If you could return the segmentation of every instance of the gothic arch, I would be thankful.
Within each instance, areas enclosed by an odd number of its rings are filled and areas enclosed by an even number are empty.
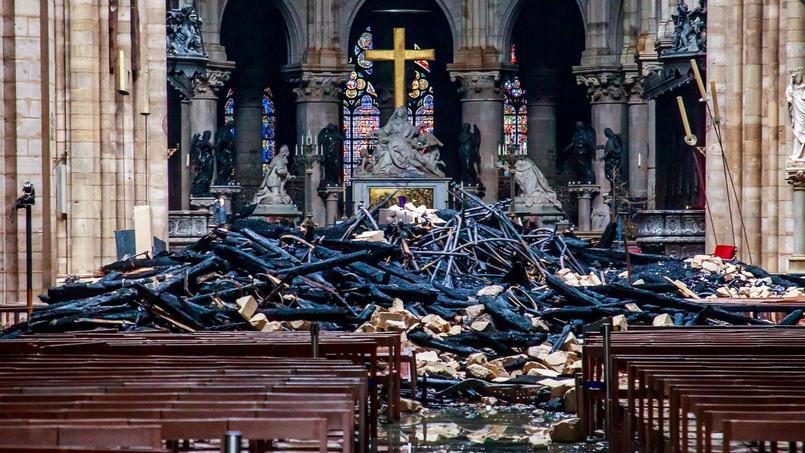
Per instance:
[[[504,6],[500,16],[500,27],[498,32],[499,40],[497,44],[498,49],[501,49],[501,57],[504,64],[507,60],[508,52],[502,50],[511,48],[513,32],[521,11],[524,5],[529,0],[513,0]],[[597,1],[595,0],[575,0],[578,5],[582,19],[585,36],[587,35],[587,24],[588,20],[587,13],[587,6],[590,1]]]
[[[280,12],[287,28],[288,34],[287,38],[288,64],[292,64],[299,63],[304,53],[305,48],[307,44],[305,22],[295,3],[300,3],[293,0],[274,0],[277,8]],[[219,13],[219,17],[223,17],[227,7],[230,2],[236,2],[239,0],[222,0]]]
[[[342,50],[349,54],[349,39],[351,30],[360,10],[367,0],[342,0],[341,8],[340,27],[341,46]],[[457,18],[461,17],[461,11],[460,4],[462,0],[434,0],[441,10],[445,17],[450,27],[451,34],[453,38],[453,49],[454,55],[457,50],[460,40],[459,30],[460,26],[457,22]]]

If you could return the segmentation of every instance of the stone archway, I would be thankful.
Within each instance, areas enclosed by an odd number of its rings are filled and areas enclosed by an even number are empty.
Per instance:
[[[342,0],[340,8],[340,18],[339,26],[342,50],[349,54],[350,36],[350,31],[352,30],[359,13],[368,0]],[[462,26],[458,18],[462,17],[461,6],[462,0],[432,0],[441,10],[449,26],[453,44],[453,53],[455,54],[461,41],[461,34]]]
[[[303,13],[298,10],[298,2],[291,0],[274,0],[270,3],[280,14],[287,29],[286,39],[287,53],[287,63],[292,64],[299,63],[304,55],[304,53],[307,43],[306,29],[304,20],[302,19]],[[221,0],[219,12],[218,10],[219,17],[223,18],[228,7],[232,4],[236,3],[241,0]],[[223,20],[220,25],[223,27]]]
[[[513,33],[520,14],[526,2],[532,0],[513,0],[505,5],[500,12],[500,23],[497,35],[499,39],[496,46],[500,49],[507,49],[511,47]],[[589,2],[595,0],[576,0],[582,20],[585,36],[587,36],[588,20],[588,15],[587,8]],[[505,64],[507,52],[501,52],[501,57]]]

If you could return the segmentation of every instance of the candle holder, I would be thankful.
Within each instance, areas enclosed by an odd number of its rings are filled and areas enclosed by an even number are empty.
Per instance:
[[[304,170],[304,174],[305,212],[305,216],[312,216],[312,204],[313,196],[312,177],[315,165],[323,161],[324,157],[320,146],[308,133],[308,137],[301,145],[297,144],[295,148],[294,159],[296,166]]]

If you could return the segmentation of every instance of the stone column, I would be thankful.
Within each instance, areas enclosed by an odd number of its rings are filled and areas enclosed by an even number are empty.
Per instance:
[[[191,158],[190,153],[193,132],[191,127],[190,112],[190,101],[182,97],[181,104],[181,145],[180,143],[181,175],[180,188],[182,196],[181,205],[182,210],[190,210],[190,191],[192,179],[192,166],[190,163]]]
[[[577,82],[586,86],[591,106],[591,122],[596,131],[598,144],[603,145],[606,141],[604,134],[604,128],[610,128],[623,137],[628,137],[627,120],[627,97],[624,85],[624,75],[619,68],[580,68],[575,71],[577,78]],[[600,192],[594,199],[592,205],[592,227],[594,231],[603,230],[611,221],[609,208],[604,202],[604,194],[609,193],[612,188],[604,173],[603,148],[596,151],[596,158],[593,164],[596,177],[596,183],[600,188]]]
[[[788,175],[787,180],[793,187],[792,212],[793,224],[793,246],[792,255],[789,259],[789,267],[788,272],[793,273],[805,273],[805,162],[800,168],[789,161],[787,171]]]
[[[625,137],[628,151],[628,170],[629,194],[631,198],[646,199],[648,195],[649,142],[650,128],[649,104],[642,98],[643,93],[642,80],[635,74],[627,77],[627,85],[629,89],[628,112],[628,137]]]
[[[230,77],[229,71],[221,71],[208,68],[204,74],[197,75],[192,79],[193,85],[193,95],[188,110],[189,128],[190,135],[211,131],[212,140],[214,141],[217,124],[218,97],[220,89]],[[183,162],[183,184],[187,172],[188,180],[192,179],[189,174],[190,168],[185,166],[186,162]],[[185,198],[189,200],[189,191],[183,194],[183,205]]]
[[[241,71],[241,80],[235,92],[235,146],[236,150],[235,163],[235,178],[243,187],[258,188],[262,178],[262,150],[261,142],[262,138],[261,125],[262,116],[263,72],[262,68],[256,67],[244,67]]]
[[[342,71],[327,71],[321,72],[303,71],[295,68],[285,71],[288,80],[297,86],[293,89],[296,97],[297,138],[310,131],[311,135],[317,136],[321,129],[330,123],[340,125],[341,105],[341,85],[348,79],[349,73]],[[318,225],[324,225],[328,222],[325,203],[321,197],[316,195],[322,176],[321,165],[317,162],[313,166],[313,171],[310,181],[311,187],[306,189],[306,193],[313,193],[311,203],[313,219]]]
[[[555,71],[548,69],[543,69],[525,76],[523,81],[525,85],[528,111],[528,155],[546,176],[550,177],[556,173],[555,160],[557,149],[557,102],[558,88]]]
[[[500,89],[500,71],[475,71],[465,72],[451,72],[451,79],[460,81],[462,97],[462,122],[477,125],[481,134],[480,159],[480,179],[485,188],[484,201],[498,201],[498,185],[497,150],[501,140],[503,131],[503,119],[502,96]]]

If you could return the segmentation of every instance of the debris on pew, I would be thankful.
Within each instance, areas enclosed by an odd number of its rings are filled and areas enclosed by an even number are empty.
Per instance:
[[[78,331],[112,327],[127,331],[157,329],[174,332],[209,330],[306,330],[316,321],[322,329],[367,332],[401,331],[406,348],[416,353],[417,370],[429,399],[493,398],[499,401],[539,403],[548,408],[573,410],[573,374],[579,370],[584,327],[606,319],[619,326],[648,325],[767,324],[763,321],[694,301],[729,293],[731,297],[759,297],[803,295],[803,282],[793,277],[777,276],[739,262],[701,255],[685,261],[661,255],[630,253],[631,275],[627,272],[627,254],[619,249],[599,248],[570,234],[544,229],[527,231],[506,216],[508,201],[487,204],[457,186],[450,187],[457,210],[432,211],[413,207],[383,212],[391,223],[382,229],[378,224],[381,203],[334,227],[297,230],[256,220],[240,220],[215,230],[184,250],[162,253],[154,257],[134,257],[104,266],[93,281],[72,280],[40,297],[48,306],[36,311],[30,321],[9,328],[0,335],[6,339],[28,334]]]

